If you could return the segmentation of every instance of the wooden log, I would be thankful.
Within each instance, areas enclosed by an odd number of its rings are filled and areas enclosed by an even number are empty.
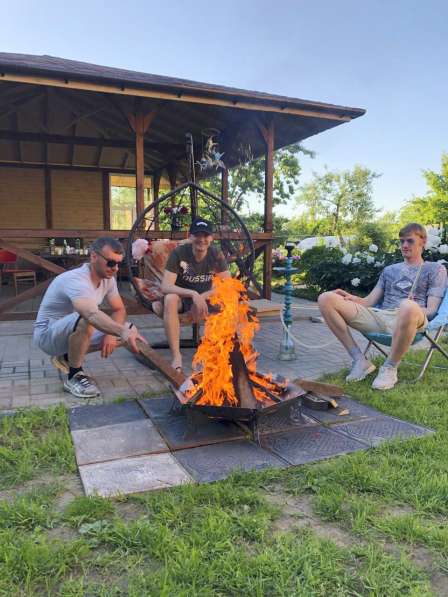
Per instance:
[[[155,350],[148,345],[137,339],[137,343],[140,358],[149,366],[158,370],[177,390],[185,382],[186,376],[181,372],[173,368],[170,363]]]
[[[302,378],[296,378],[292,383],[301,387],[307,391],[332,397],[339,397],[344,395],[344,390],[339,386],[322,382],[318,382],[313,380],[309,380]]]
[[[232,369],[232,381],[239,404],[241,408],[257,409],[260,406],[253,393],[249,376],[243,356],[241,352],[238,340],[235,337],[234,347],[229,356]]]

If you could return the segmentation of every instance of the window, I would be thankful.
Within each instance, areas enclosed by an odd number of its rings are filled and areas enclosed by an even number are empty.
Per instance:
[[[136,218],[136,177],[132,175],[110,175],[110,221],[112,230],[130,230]],[[152,201],[153,193],[151,177],[145,177],[144,182],[144,204],[146,208]]]

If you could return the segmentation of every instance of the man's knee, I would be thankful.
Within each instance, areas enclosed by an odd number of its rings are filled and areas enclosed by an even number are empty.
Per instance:
[[[403,322],[417,322],[423,318],[423,313],[421,308],[414,300],[406,299],[401,302],[399,307],[398,314],[399,319]]]
[[[326,309],[330,307],[334,306],[338,298],[339,298],[338,295],[331,291],[327,291],[319,295],[318,300],[318,304],[319,308],[323,308]]]

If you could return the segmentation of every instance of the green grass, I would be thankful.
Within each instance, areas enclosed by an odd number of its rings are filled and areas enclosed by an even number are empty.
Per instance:
[[[0,420],[0,490],[11,487],[45,473],[51,473],[58,475],[77,471],[65,409],[62,405],[48,410],[32,409],[24,411],[12,417],[5,417]]]
[[[448,578],[448,371],[432,369],[420,385],[402,384],[388,393],[374,393],[366,382],[346,386],[348,393],[384,412],[435,429],[436,433],[423,438],[385,444],[378,448],[302,467],[234,475],[219,483],[182,487],[113,500],[96,497],[76,497],[59,510],[58,499],[64,490],[64,474],[76,471],[65,411],[60,407],[46,411],[28,411],[0,423],[0,482],[2,488],[17,487],[0,498],[0,595],[52,595],[68,597],[160,596],[326,596],[426,596],[439,594],[439,586],[431,586],[431,567]],[[298,507],[297,516],[289,516],[289,528],[276,523],[284,519],[283,508],[268,501],[268,494],[277,493],[299,503],[305,499],[311,502],[316,522],[303,526],[304,513]],[[53,482],[22,491],[21,483],[48,474]],[[424,548],[432,563],[424,568],[413,560],[413,549]],[[415,368],[403,367],[401,379],[410,379],[417,374]],[[345,542],[331,540],[334,526],[339,527]],[[343,373],[330,377],[335,383],[343,383]]]

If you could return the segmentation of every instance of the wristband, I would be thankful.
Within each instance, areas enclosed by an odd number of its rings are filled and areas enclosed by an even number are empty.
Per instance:
[[[129,322],[127,322],[123,325],[125,326],[120,335],[120,338],[124,341],[122,342],[127,342],[129,338],[130,334],[130,330],[134,327],[134,324]]]

